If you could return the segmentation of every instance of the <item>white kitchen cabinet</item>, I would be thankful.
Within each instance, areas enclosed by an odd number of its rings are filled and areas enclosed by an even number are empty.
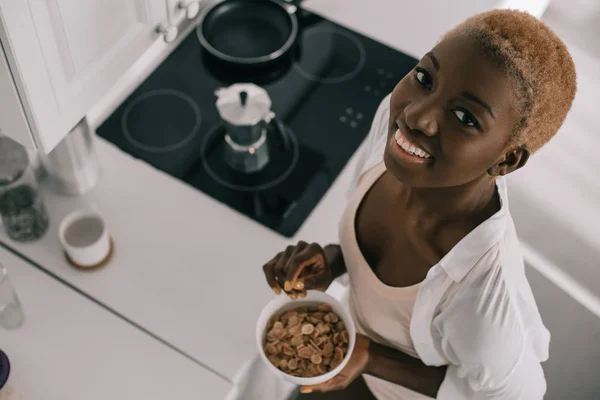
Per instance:
[[[40,151],[49,152],[88,111],[117,80],[160,36],[156,31],[158,26],[167,22],[167,0],[0,0],[0,38],[8,67],[0,65],[0,88],[10,87],[11,79],[14,86],[11,94],[2,93],[0,97],[2,118],[0,122],[0,130],[26,146],[34,145]],[[19,103],[22,109],[21,113],[12,111]],[[4,103],[12,106],[5,108]]]

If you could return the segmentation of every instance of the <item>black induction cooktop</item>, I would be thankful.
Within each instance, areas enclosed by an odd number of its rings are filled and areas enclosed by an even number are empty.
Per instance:
[[[300,29],[297,44],[289,58],[261,70],[241,70],[216,64],[203,50],[193,30],[171,54],[96,131],[99,135],[133,156],[141,159],[196,188],[245,215],[285,236],[293,236],[320,200],[367,134],[374,114],[380,102],[416,63],[415,59],[307,11],[299,10]],[[254,82],[267,89],[273,104],[272,109],[294,142],[294,151],[274,157],[263,171],[246,175],[228,169],[222,158],[220,131],[224,129],[215,106],[214,90],[236,82]]]

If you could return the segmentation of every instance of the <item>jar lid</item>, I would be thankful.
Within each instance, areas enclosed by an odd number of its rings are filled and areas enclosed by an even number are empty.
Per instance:
[[[29,161],[27,152],[25,148],[10,138],[5,136],[0,136],[0,185],[7,185],[19,179],[25,171],[27,169]]]
[[[2,389],[8,380],[8,379],[10,372],[10,363],[8,358],[5,353],[0,350],[0,389]]]

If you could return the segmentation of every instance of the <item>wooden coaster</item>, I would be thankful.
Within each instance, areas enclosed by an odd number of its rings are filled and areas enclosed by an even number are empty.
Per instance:
[[[100,269],[108,264],[112,258],[114,251],[114,242],[111,236],[110,241],[110,246],[109,251],[107,255],[103,260],[96,264],[91,266],[82,266],[73,262],[69,256],[65,251],[64,253],[65,257],[69,264],[79,270],[84,271],[89,271],[96,270]]]

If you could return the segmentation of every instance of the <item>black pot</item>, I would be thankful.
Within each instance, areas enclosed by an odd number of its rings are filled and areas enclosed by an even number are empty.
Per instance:
[[[297,6],[288,2],[276,0],[224,0],[210,5],[203,10],[197,30],[197,35],[202,46],[210,55],[219,61],[230,65],[250,69],[254,67],[265,67],[275,64],[288,57],[294,46],[298,33]]]

